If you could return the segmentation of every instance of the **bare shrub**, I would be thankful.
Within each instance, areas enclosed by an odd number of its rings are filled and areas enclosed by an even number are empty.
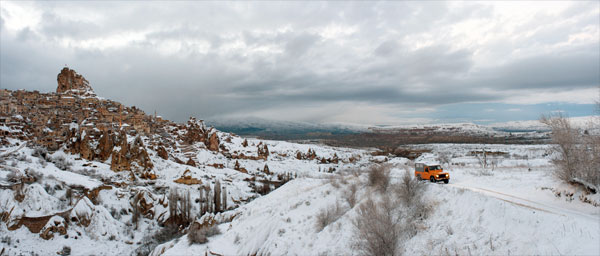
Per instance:
[[[137,248],[133,253],[133,255],[149,255],[152,250],[158,245],[177,238],[181,237],[183,234],[179,229],[177,225],[171,224],[166,224],[166,225],[153,234],[148,235],[141,240],[144,241],[141,246]]]
[[[194,222],[190,227],[189,231],[188,232],[188,241],[190,245],[195,244],[203,244],[207,242],[208,242],[208,237],[210,237],[216,235],[221,234],[221,232],[218,227],[219,226],[213,225],[208,227],[204,226],[204,227],[199,223],[198,222]]]
[[[29,175],[34,178],[35,178],[36,181],[41,181],[43,177],[43,173],[37,170],[30,168],[26,168],[25,171],[25,173]]]
[[[354,205],[355,207],[357,201],[357,197],[358,185],[355,183],[351,183],[346,190],[345,189],[342,195],[345,201],[349,204],[350,208],[354,208]]]
[[[340,184],[339,181],[340,177],[337,175],[328,175],[326,179],[326,182],[330,183],[333,187],[337,189],[340,188]]]
[[[62,170],[67,171],[65,170],[70,170],[70,168],[72,165],[72,163],[68,161],[65,157],[61,156],[57,156],[57,157],[52,158],[52,161],[56,167]]]
[[[330,205],[323,209],[317,214],[316,219],[317,223],[316,225],[317,229],[319,232],[325,228],[325,227],[334,222],[345,213],[343,208],[341,207],[337,201],[335,203]]]
[[[67,256],[71,254],[71,248],[68,246],[63,246],[62,251],[58,253],[59,255],[63,256]]]
[[[373,165],[369,168],[368,173],[368,182],[369,186],[373,187],[381,192],[385,192],[389,186],[391,178],[390,175],[390,167],[387,165],[376,164],[378,165]]]
[[[582,184],[589,188],[593,186],[596,191],[600,185],[600,162],[600,135],[594,134],[572,127],[568,118],[560,114],[552,116],[542,116],[540,121],[550,127],[552,132],[551,138],[554,144],[553,151],[559,155],[552,161],[557,168],[555,173],[558,178],[566,182]]]
[[[452,158],[452,154],[449,152],[445,151],[441,151],[439,152],[438,153],[438,158],[440,162],[440,163],[448,165],[451,162]]]
[[[37,147],[33,149],[32,156],[40,158],[40,160],[48,161],[48,152],[46,149],[46,148],[41,147]]]
[[[410,171],[406,170],[401,178],[400,183],[395,186],[395,191],[399,200],[406,206],[410,206],[419,202],[422,194],[425,189],[425,184],[419,181],[412,175],[411,175]]]
[[[396,204],[387,196],[383,196],[382,202],[376,202],[370,197],[363,203],[359,205],[357,217],[352,222],[356,230],[355,237],[355,244],[360,251],[359,254],[366,255],[398,255],[402,228],[400,218],[400,214],[398,214]]]

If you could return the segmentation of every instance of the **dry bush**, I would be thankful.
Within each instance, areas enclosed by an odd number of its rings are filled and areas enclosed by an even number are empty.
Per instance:
[[[189,231],[188,232],[188,241],[190,245],[195,244],[203,244],[209,241],[207,238],[216,235],[221,234],[219,228],[215,225],[208,227],[204,226],[204,228],[200,223],[194,222],[190,227]]]
[[[319,232],[325,228],[325,227],[334,222],[345,213],[343,208],[341,207],[337,201],[336,202],[323,209],[317,214],[316,219],[317,223],[316,225],[317,229]]]
[[[355,244],[359,250],[361,255],[397,255],[399,252],[400,239],[402,235],[402,231],[401,216],[398,211],[397,205],[387,196],[383,196],[382,201],[376,202],[370,197],[358,207],[358,216],[352,221],[356,231],[355,236]]]
[[[53,162],[56,167],[60,169],[66,171],[71,169],[72,163],[62,156],[58,156],[54,158],[52,158],[51,162]]]
[[[426,188],[424,183],[419,181],[412,175],[410,171],[406,170],[401,178],[400,183],[394,186],[397,197],[405,206],[410,206],[420,202],[420,199],[423,193]]]
[[[440,163],[444,164],[449,165],[452,159],[453,158],[451,153],[446,151],[441,151],[439,152],[438,153],[438,158],[440,162]]]
[[[387,165],[383,165],[379,164],[377,165],[373,165],[369,168],[368,173],[368,182],[369,186],[373,187],[382,193],[386,191],[390,184],[391,179],[390,174],[391,168]]]
[[[143,241],[142,245],[137,248],[131,255],[136,255],[140,256],[145,255],[149,255],[155,247],[161,244],[171,240],[179,238],[183,235],[180,231],[177,225],[171,224],[167,224],[155,233],[146,236],[141,240]]]
[[[600,135],[594,134],[572,127],[567,117],[558,114],[553,116],[542,116],[540,121],[550,127],[552,132],[551,138],[555,145],[552,150],[559,155],[552,161],[557,168],[555,173],[558,178],[566,182],[582,184],[589,188],[594,186],[596,191],[600,185]]]
[[[346,188],[348,189],[344,190],[342,196],[345,201],[349,204],[350,208],[354,208],[355,204],[356,206],[357,199],[357,195],[358,187],[357,183],[352,183]]]

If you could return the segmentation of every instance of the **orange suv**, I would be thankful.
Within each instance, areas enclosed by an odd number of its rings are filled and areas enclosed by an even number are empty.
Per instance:
[[[445,172],[444,171],[440,165],[429,165],[421,163],[416,163],[415,166],[415,177],[418,179],[422,179],[429,180],[432,182],[442,181],[447,184],[448,183],[450,178],[449,173]]]

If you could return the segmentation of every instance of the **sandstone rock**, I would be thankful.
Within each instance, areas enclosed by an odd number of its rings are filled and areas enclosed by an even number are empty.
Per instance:
[[[165,160],[168,160],[168,154],[166,150],[163,146],[159,146],[157,150],[157,152],[158,156]]]
[[[195,118],[191,117],[188,121],[185,127],[186,131],[185,135],[184,136],[183,141],[189,144],[192,144],[196,142],[205,142],[206,140],[206,128],[202,120],[198,120]]]
[[[191,166],[196,167],[196,164],[194,160],[190,158],[189,158],[187,162],[186,161],[186,165],[187,165]]]
[[[236,161],[234,166],[234,170],[236,170],[240,172],[245,173],[247,174],[248,172],[245,168],[241,167],[241,166],[237,160]]]
[[[99,141],[99,143],[96,149],[96,152],[98,152],[97,158],[102,161],[106,161],[111,155],[114,147],[114,142],[112,136],[108,131],[109,130],[104,130],[104,132],[102,136]]]
[[[130,146],[127,142],[127,135],[123,130],[120,137],[121,147],[120,151],[113,151],[112,158],[111,166],[111,170],[116,171],[124,171],[122,170],[136,171],[140,173],[144,173],[150,171],[153,167],[151,160],[139,135]]]
[[[149,192],[145,190],[142,190],[136,194],[133,201],[134,203],[137,202],[137,204],[135,205],[131,204],[132,207],[138,207],[136,208],[140,210],[141,215],[145,217],[145,218],[152,219],[154,218],[154,202],[156,201],[153,195]]]
[[[188,168],[182,175],[183,176],[175,180],[174,181],[174,182],[182,184],[191,185],[198,184],[202,184],[201,180],[191,177],[191,172]]]
[[[76,73],[75,71],[65,67],[60,72],[57,77],[58,86],[56,92],[59,93],[73,94],[75,95],[89,97],[95,97],[96,95],[93,90],[88,81],[81,75]]]
[[[212,132],[209,137],[206,145],[209,150],[214,151],[219,151],[219,146],[220,142],[218,136],[216,132]]]
[[[68,225],[64,218],[55,215],[51,218],[41,230],[40,233],[40,237],[46,240],[52,239],[54,237],[54,233],[59,233],[60,235],[64,235],[67,233],[67,229]]]
[[[257,149],[258,154],[258,158],[263,159],[267,159],[269,155],[269,150],[267,145],[262,143],[260,143],[258,144]]]
[[[112,186],[108,185],[102,185],[100,186],[88,191],[87,189],[85,190],[84,191],[85,196],[88,197],[89,200],[96,205],[98,204],[98,202],[97,198],[101,190],[111,190],[112,188]]]

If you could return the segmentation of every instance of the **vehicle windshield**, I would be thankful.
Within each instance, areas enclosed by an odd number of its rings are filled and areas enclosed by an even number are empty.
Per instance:
[[[439,165],[435,165],[433,166],[429,166],[429,170],[431,171],[436,170],[440,170],[442,169]]]

